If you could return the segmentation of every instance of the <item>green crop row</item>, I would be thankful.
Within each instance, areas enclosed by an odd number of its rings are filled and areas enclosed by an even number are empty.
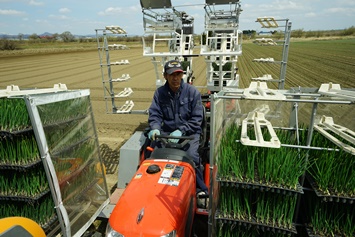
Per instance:
[[[35,203],[31,204],[18,202],[0,201],[0,218],[15,216],[20,216],[29,218],[38,223],[42,226],[46,226],[51,220],[55,218],[55,212],[54,203],[51,195],[48,195],[42,199],[40,203]]]
[[[355,86],[353,75],[355,75],[355,67],[352,65],[355,60],[355,38],[339,40],[295,41],[290,43],[286,75],[285,88],[296,87],[320,87],[321,84],[330,82],[338,84],[345,88],[354,88]],[[281,61],[282,57],[282,46],[261,46],[251,43],[243,43],[243,55],[238,58],[238,63],[240,78],[240,87],[244,88],[248,87],[253,77],[259,77],[265,74],[270,74],[274,79],[278,79],[280,74],[280,66],[276,64],[253,62],[254,59],[271,57],[276,61]],[[278,86],[276,82],[268,83],[268,87],[274,89]]]
[[[23,99],[14,99],[0,98],[0,130],[5,131],[9,131],[11,132],[20,130],[31,126],[30,118],[29,118],[25,102]]]
[[[0,165],[24,165],[29,164],[38,160],[40,156],[36,140],[33,133],[28,135],[22,135],[10,137],[6,137],[0,138]]]
[[[226,131],[225,136],[222,137],[219,153],[218,171],[220,178],[227,180],[233,180],[241,182],[257,183],[269,186],[292,189],[296,189],[299,182],[298,180],[304,173],[306,169],[306,162],[305,155],[300,155],[299,151],[296,149],[282,147],[278,149],[276,148],[269,148],[250,146],[246,146],[237,141],[240,137],[241,129],[238,125],[232,124]],[[280,140],[288,140],[289,136],[286,131],[277,131],[277,134]],[[254,139],[253,134],[255,133],[250,132],[250,139]]]

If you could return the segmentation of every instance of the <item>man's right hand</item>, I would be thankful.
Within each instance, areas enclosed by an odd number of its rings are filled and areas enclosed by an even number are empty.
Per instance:
[[[155,136],[158,135],[160,135],[160,131],[158,129],[155,129],[151,130],[148,134],[148,138],[151,140],[155,140]]]

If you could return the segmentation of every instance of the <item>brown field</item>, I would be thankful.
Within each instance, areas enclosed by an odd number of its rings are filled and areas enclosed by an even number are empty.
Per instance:
[[[98,53],[95,49],[91,51],[58,53],[42,55],[15,55],[0,57],[0,88],[4,89],[9,85],[18,85],[20,89],[33,88],[48,88],[57,83],[65,83],[68,89],[90,89],[92,105],[100,143],[106,143],[113,149],[118,148],[124,140],[128,139],[135,130],[144,126],[147,120],[147,115],[127,114],[122,115],[118,114],[107,114],[100,69]],[[133,89],[134,93],[131,97],[135,104],[134,110],[143,110],[148,109],[155,89],[155,74],[153,66],[149,58],[142,56],[142,47],[135,47],[128,50],[124,50],[116,51],[110,54],[111,61],[115,60],[128,59],[131,64],[112,67],[113,73],[113,77],[117,77],[123,74],[129,74],[132,78],[126,82],[121,82],[116,84],[115,91],[119,92],[121,88],[130,87]],[[198,58],[195,63],[195,68],[194,72],[197,78],[201,78],[201,80],[196,80],[196,84],[203,84],[203,76],[205,72],[205,65],[202,58]]]
[[[92,50],[78,51],[64,51],[59,53],[47,52],[39,54],[34,53],[0,54],[0,89],[4,89],[9,85],[18,85],[20,89],[33,88],[48,88],[57,83],[65,83],[69,89],[90,89],[92,105],[100,144],[106,144],[110,149],[118,151],[119,147],[138,129],[146,127],[147,115],[127,114],[107,114],[97,50],[93,46]],[[345,51],[335,50],[329,50],[332,45],[326,45],[325,52],[328,58],[323,58],[319,54],[323,49],[312,51],[314,47],[300,43],[290,47],[289,64],[286,82],[286,88],[297,85],[307,87],[318,87],[322,83],[328,82],[339,83],[348,87],[355,87],[354,77],[355,73],[355,59],[354,40],[352,40],[351,48]],[[116,92],[120,91],[118,88],[131,87],[135,93],[131,98],[135,103],[134,110],[143,110],[148,109],[155,89],[155,74],[153,65],[148,57],[143,57],[141,45],[127,50],[118,50],[110,54],[111,60],[118,61],[122,59],[128,59],[130,64],[113,67],[113,76],[117,77],[128,73],[132,78],[126,82],[117,83]],[[260,76],[264,73],[269,73],[277,76],[279,72],[277,67],[263,64],[250,63],[251,58],[271,57],[280,58],[281,47],[271,49],[272,55],[267,55],[265,50],[270,47],[255,48],[253,44],[246,44],[243,48],[243,55],[240,59],[239,68],[241,75],[240,87],[244,88],[250,84],[250,76]],[[195,85],[200,86],[205,85],[205,63],[202,57],[194,58]],[[117,176],[113,176],[113,184],[117,181]],[[318,74],[324,70],[323,76]],[[340,58],[335,54],[340,52]],[[118,174],[116,169],[114,175]],[[348,54],[348,50],[353,53]]]

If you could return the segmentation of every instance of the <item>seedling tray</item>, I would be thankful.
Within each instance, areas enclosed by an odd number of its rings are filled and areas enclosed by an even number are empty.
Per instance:
[[[304,194],[303,189],[301,185],[297,183],[297,189],[289,189],[275,186],[260,184],[262,183],[255,183],[236,181],[232,181],[226,180],[222,178],[217,178],[217,180],[221,185],[222,186],[229,187],[233,187],[245,189],[257,189],[263,192],[270,192],[282,194],[287,195],[291,195]]]
[[[297,234],[297,231],[295,225],[294,226],[293,224],[291,229],[285,227],[279,226],[273,226],[266,224],[258,222],[253,217],[251,221],[247,220],[243,220],[235,219],[229,217],[222,214],[217,211],[215,217],[215,218],[220,224],[224,224],[237,225],[247,227],[255,227],[263,231],[271,231],[275,233],[286,234]]]
[[[7,201],[19,201],[26,202],[30,204],[32,204],[38,202],[40,198],[44,197],[46,195],[50,192],[50,189],[48,189],[40,193],[35,196],[31,197],[27,196],[11,195],[0,195],[0,200]]]
[[[319,189],[317,184],[316,182],[310,174],[306,174],[306,177],[314,191],[318,197],[322,198],[323,201],[328,202],[339,202],[352,204],[355,203],[355,197],[345,196],[341,196],[334,193],[326,194]]]
[[[37,158],[39,159],[32,162],[25,164],[21,165],[23,164],[14,165],[16,164],[0,164],[0,170],[11,170],[22,171],[26,171],[28,169],[33,168],[40,164],[42,164],[42,162],[40,158]]]

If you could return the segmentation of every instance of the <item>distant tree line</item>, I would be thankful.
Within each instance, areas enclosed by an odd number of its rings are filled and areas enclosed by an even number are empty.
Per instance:
[[[75,37],[71,32],[67,31],[64,32],[60,34],[57,33],[48,35],[39,35],[35,33],[32,34],[28,36],[28,40],[36,42],[52,42],[60,40],[64,42],[72,42],[76,41]],[[23,34],[19,33],[21,34],[18,34],[18,40],[23,40]]]
[[[15,50],[20,49],[20,44],[25,40],[29,43],[40,43],[57,42],[59,41],[67,43],[74,42],[83,43],[96,42],[98,39],[101,43],[104,39],[101,37],[97,39],[93,37],[78,37],[74,36],[71,32],[66,31],[60,34],[59,33],[44,35],[39,35],[35,33],[25,37],[25,35],[21,33],[17,34],[17,38],[10,39],[3,37],[0,41],[0,50]],[[355,27],[353,26],[343,30],[314,31],[307,31],[300,29],[292,30],[291,35],[292,38],[328,37],[341,36],[348,36],[355,35]],[[279,31],[259,32],[252,30],[243,30],[243,39],[254,39],[258,36],[263,35],[279,39],[283,37],[284,32],[280,30]],[[118,36],[112,35],[108,35],[108,42],[127,42],[125,43],[133,42],[139,43],[143,40],[141,36],[132,36],[122,35]],[[153,36],[145,36],[145,40],[149,42],[153,40]],[[194,39],[195,42],[200,42],[200,36],[195,34]]]
[[[319,38],[324,37],[349,36],[354,35],[355,37],[355,27],[353,26],[343,30],[333,30],[305,31],[304,29],[300,29],[292,30],[291,35],[292,38]],[[268,31],[268,32],[265,31],[257,32],[253,30],[245,30],[244,32],[243,30],[243,35],[244,39],[254,39],[259,35],[266,35],[275,38],[279,39],[283,37],[285,33],[281,30]]]
[[[291,34],[291,37],[296,38],[307,38],[314,37],[318,38],[323,37],[345,36],[348,36],[355,35],[355,27],[353,26],[343,30],[339,30],[315,31],[305,31],[302,29],[293,30]]]

